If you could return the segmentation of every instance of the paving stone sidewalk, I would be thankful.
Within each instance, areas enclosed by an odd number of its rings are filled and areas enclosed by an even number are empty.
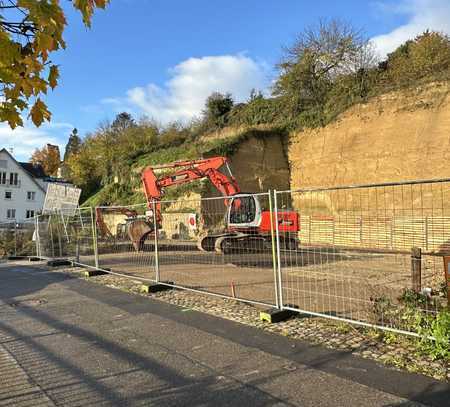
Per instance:
[[[151,294],[153,298],[191,310],[199,311],[238,322],[292,338],[304,340],[316,344],[335,349],[346,350],[361,357],[371,359],[400,370],[418,373],[432,377],[436,379],[450,382],[450,364],[448,360],[434,360],[429,356],[418,351],[415,343],[417,339],[378,330],[358,327],[352,325],[323,318],[311,317],[301,315],[295,316],[286,321],[275,324],[270,324],[260,320],[259,315],[261,308],[253,305],[232,300],[184,290],[174,289]],[[102,284],[112,288],[123,290],[140,295],[149,295],[140,293],[141,281],[114,275],[101,275],[87,278],[93,282]],[[73,267],[58,269],[59,271],[79,276],[83,268]]]

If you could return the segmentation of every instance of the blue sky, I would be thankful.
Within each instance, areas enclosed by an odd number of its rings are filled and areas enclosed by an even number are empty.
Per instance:
[[[131,111],[137,117],[146,114],[163,123],[173,120],[186,120],[199,114],[205,97],[213,91],[232,92],[236,100],[245,100],[251,88],[268,89],[275,75],[273,67],[282,54],[282,46],[290,44],[298,32],[322,18],[340,18],[364,29],[382,55],[390,51],[402,42],[428,28],[450,32],[450,0],[392,0],[370,1],[343,0],[339,1],[323,0],[310,1],[294,0],[230,0],[223,2],[212,0],[112,0],[107,10],[96,12],[90,31],[84,27],[77,12],[71,9],[70,3],[61,1],[67,11],[69,24],[65,33],[68,49],[52,57],[60,65],[61,77],[59,87],[45,98],[53,115],[52,123],[36,128],[29,123],[23,128],[11,132],[5,125],[0,124],[0,143],[5,147],[13,147],[17,158],[27,160],[33,149],[50,142],[64,146],[72,128],[77,127],[82,135],[93,130],[99,122],[113,118],[116,113],[123,110]]]

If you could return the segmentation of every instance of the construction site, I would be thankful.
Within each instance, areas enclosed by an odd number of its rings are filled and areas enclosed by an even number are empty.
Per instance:
[[[0,0],[0,345],[0,406],[237,406],[448,406],[450,387],[450,5],[447,0],[317,1],[313,3],[293,1],[167,2],[92,0]]]

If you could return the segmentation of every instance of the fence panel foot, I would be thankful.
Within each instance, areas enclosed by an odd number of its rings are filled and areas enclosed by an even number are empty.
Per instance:
[[[105,271],[96,269],[89,269],[87,270],[83,270],[80,274],[84,277],[92,277],[97,276],[109,274]]]
[[[67,266],[71,266],[72,264],[72,262],[68,260],[64,259],[54,259],[56,260],[51,260],[47,261],[47,265],[51,267]]]
[[[288,319],[297,313],[293,312],[295,311],[283,309],[285,310],[273,309],[267,309],[269,310],[261,311],[260,314],[260,320],[263,321],[270,323],[276,323],[284,321]]]
[[[141,293],[145,293],[150,294],[173,289],[175,288],[171,286],[174,282],[163,282],[166,284],[150,283],[144,283],[142,284],[140,289]]]
[[[12,261],[20,260],[24,260],[28,259],[28,256],[20,256],[12,255],[7,257],[7,260]]]

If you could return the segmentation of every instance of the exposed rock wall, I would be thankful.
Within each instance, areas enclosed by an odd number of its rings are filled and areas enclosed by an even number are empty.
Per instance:
[[[291,135],[288,155],[291,168],[291,189],[370,184],[426,179],[450,178],[450,84],[435,83],[419,89],[390,93],[353,107],[340,116],[336,121],[323,128],[304,131]],[[433,184],[350,189],[332,191],[293,193],[290,205],[300,213],[302,226],[299,239],[314,244],[332,244],[402,250],[407,250],[414,245],[428,251],[448,251],[450,247],[450,184]]]
[[[232,156],[231,161],[233,173],[238,181],[243,192],[264,192],[270,189],[277,189],[282,190],[289,189],[289,165],[283,141],[281,136],[275,134],[271,137],[261,138],[251,138],[243,142]]]
[[[367,103],[357,105],[345,112],[334,122],[323,128],[303,131],[292,135],[289,151],[289,159],[291,166],[291,188],[334,186],[375,183],[419,179],[450,177],[450,108],[449,83],[431,85],[412,91],[393,92],[373,99]]]

